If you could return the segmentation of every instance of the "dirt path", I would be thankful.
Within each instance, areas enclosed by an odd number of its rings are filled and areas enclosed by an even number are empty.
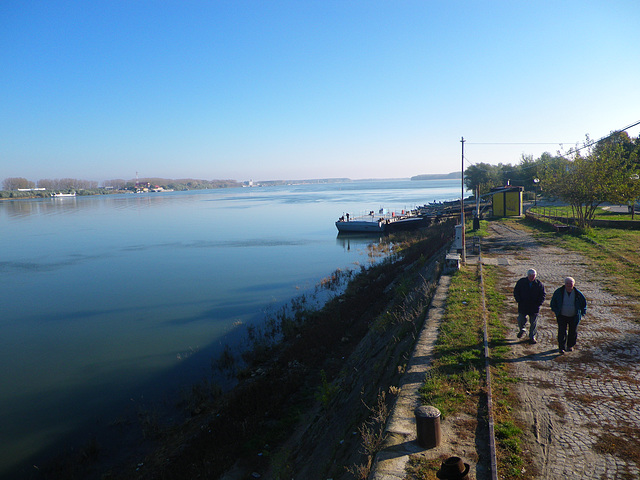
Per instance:
[[[510,308],[504,312],[503,322],[514,327],[507,338],[512,344],[512,362],[517,376],[523,380],[517,386],[521,402],[515,408],[520,420],[528,427],[526,447],[534,460],[533,470],[535,479],[640,479],[640,325],[628,305],[631,300],[607,291],[607,274],[580,255],[551,246],[540,245],[531,235],[494,221],[491,225],[494,235],[483,241],[483,263],[500,265],[504,273],[499,283],[499,289],[510,301]],[[565,276],[574,276],[578,288],[586,295],[589,310],[579,326],[577,346],[574,351],[559,356],[557,341],[557,325],[549,304],[553,291],[561,285]],[[512,294],[514,284],[530,268],[535,268],[541,281],[545,284],[547,295],[538,323],[538,344],[530,345],[525,337],[517,340],[517,310]]]

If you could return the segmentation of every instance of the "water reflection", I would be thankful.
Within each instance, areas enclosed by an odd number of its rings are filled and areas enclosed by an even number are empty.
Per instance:
[[[0,213],[11,218],[27,217],[33,215],[45,215],[64,208],[68,206],[75,206],[75,198],[69,198],[62,202],[57,202],[52,198],[46,199],[5,200],[0,203]]]
[[[359,248],[366,247],[374,243],[380,243],[384,236],[378,233],[370,234],[372,233],[356,234],[352,233],[348,234],[343,233],[339,233],[336,238],[336,244],[342,247],[344,250],[349,251],[353,248]]]
[[[162,193],[126,194],[93,195],[70,197],[55,197],[27,199],[4,200],[0,202],[0,214],[5,215],[9,218],[17,218],[35,215],[63,214],[83,209],[101,209],[106,207],[119,209],[124,208],[136,208],[162,204],[169,201],[174,204],[180,201],[188,201],[193,192],[166,192]]]

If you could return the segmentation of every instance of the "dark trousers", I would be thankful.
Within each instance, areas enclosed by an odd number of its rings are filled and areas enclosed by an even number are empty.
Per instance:
[[[577,339],[577,330],[579,322],[577,315],[573,317],[569,317],[561,315],[557,315],[558,329],[558,343],[559,349],[564,350],[571,348],[576,345]],[[568,328],[568,334],[566,333]]]

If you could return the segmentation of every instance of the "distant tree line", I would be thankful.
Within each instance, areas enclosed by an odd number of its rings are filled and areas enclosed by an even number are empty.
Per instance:
[[[342,183],[351,182],[352,180],[348,178],[324,178],[320,179],[314,179],[292,180],[262,180],[254,182],[254,186],[272,186],[289,185],[312,184],[325,184]]]
[[[121,179],[105,180],[100,187],[99,182],[95,181],[69,178],[53,179],[41,179],[35,182],[22,177],[11,177],[3,180],[2,185],[3,189],[0,193],[0,198],[23,198],[37,196],[48,196],[53,192],[62,192],[75,191],[79,194],[92,194],[113,193],[119,191],[136,191],[142,185],[182,191],[188,190],[221,188],[242,186],[242,183],[235,180],[223,180],[179,179],[148,178],[127,180]],[[32,189],[44,189],[45,191]]]
[[[610,136],[594,143],[587,136],[583,146],[570,149],[567,153],[553,155],[545,151],[537,160],[530,155],[523,155],[518,165],[503,164],[493,165],[480,162],[465,169],[464,183],[468,189],[481,195],[488,193],[494,188],[512,185],[522,186],[530,192],[543,193],[547,196],[560,199],[572,206],[580,228],[589,227],[598,206],[605,202],[623,204],[634,202],[640,197],[640,137],[632,138],[625,132],[613,132]]]
[[[117,183],[119,189],[128,190],[135,189],[138,184],[148,184],[152,186],[157,186],[178,191],[209,189],[221,188],[238,187],[242,186],[242,183],[232,179],[222,180],[214,180],[192,179],[190,178],[182,179],[145,178],[135,180],[111,180],[104,182],[105,186],[112,186],[115,188]]]
[[[98,188],[98,182],[94,181],[69,178],[55,179],[42,179],[37,182],[34,182],[21,177],[15,177],[11,178],[6,178],[3,182],[3,190],[10,190],[28,189],[39,188],[44,188],[48,190],[84,189],[89,189]]]

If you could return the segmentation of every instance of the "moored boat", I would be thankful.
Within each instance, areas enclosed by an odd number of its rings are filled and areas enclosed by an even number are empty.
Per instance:
[[[338,232],[345,233],[365,233],[369,232],[374,233],[384,232],[386,225],[385,221],[381,219],[356,219],[348,221],[342,220],[335,221]]]
[[[393,219],[393,221],[389,222],[386,227],[387,231],[406,230],[410,230],[419,228],[428,225],[428,219],[424,217],[418,216],[405,216],[403,217],[397,217]]]
[[[350,218],[349,214],[341,217],[335,224],[340,233],[381,233],[391,231],[416,228],[425,225],[425,219],[415,214],[415,212],[407,212],[403,211],[400,215],[393,212],[389,214],[385,209],[380,209],[377,215],[372,210],[369,214]]]
[[[56,198],[65,197],[75,197],[76,195],[76,193],[75,192],[69,193],[63,193],[59,192],[51,195],[51,196]]]

